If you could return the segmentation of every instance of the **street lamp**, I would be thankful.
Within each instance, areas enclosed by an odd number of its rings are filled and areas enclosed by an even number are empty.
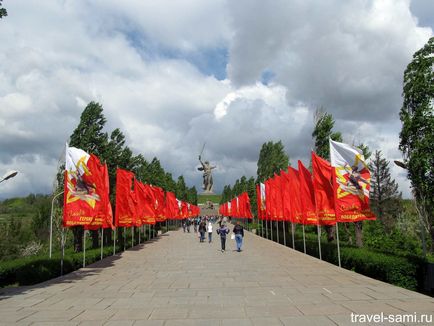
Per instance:
[[[57,194],[53,196],[51,206],[50,223],[50,231],[49,248],[49,258],[53,257],[52,256],[52,232],[53,220],[53,216],[54,202],[56,198],[60,195],[64,193],[64,191],[62,191]]]
[[[3,176],[1,180],[0,179],[0,183],[14,177],[18,174],[18,171],[12,170],[8,172],[4,175]]]
[[[423,223],[423,218],[417,207],[417,200],[415,195],[414,194],[414,190],[413,188],[412,192],[415,202],[417,214],[418,214],[421,231],[422,241],[422,247],[424,256],[426,256],[426,248],[425,231],[425,227]],[[396,165],[402,168],[403,169],[408,171],[408,165],[402,161],[394,160],[395,165]]]

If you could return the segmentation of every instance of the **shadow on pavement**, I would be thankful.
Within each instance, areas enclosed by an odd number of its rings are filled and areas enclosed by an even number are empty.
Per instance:
[[[122,254],[133,251],[139,251],[146,248],[147,244],[158,242],[161,238],[171,236],[167,233],[158,235],[154,238],[118,253],[114,255],[103,258],[103,259],[69,273],[34,285],[13,287],[0,288],[0,301],[22,294],[28,294],[35,290],[42,289],[54,285],[65,284],[65,286],[58,290],[61,291],[68,288],[67,284],[71,284],[79,281],[89,276],[98,274],[100,270],[114,266],[115,261],[122,259]]]

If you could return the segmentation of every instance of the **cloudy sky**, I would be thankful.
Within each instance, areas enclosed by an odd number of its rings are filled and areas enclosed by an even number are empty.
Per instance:
[[[413,53],[424,45],[434,33],[434,0],[326,0],[238,0],[126,1],[102,0],[3,0],[9,16],[0,20],[0,175],[11,169],[20,170],[19,176],[0,184],[0,198],[37,193],[50,193],[59,160],[65,143],[79,121],[80,114],[89,101],[99,101],[103,106],[109,132],[118,126],[125,133],[128,144],[136,154],[142,153],[148,160],[157,155],[166,170],[177,176],[183,173],[189,185],[201,186],[197,156],[206,141],[204,157],[217,165],[214,175],[216,192],[242,175],[255,176],[259,150],[263,142],[282,140],[293,165],[299,158],[307,164],[312,143],[313,115],[317,107],[322,106],[336,118],[336,130],[343,132],[345,142],[366,143],[372,150],[381,149],[388,159],[402,159],[398,147],[401,125],[398,114],[401,104],[402,80],[403,72]],[[393,166],[393,174],[405,195],[409,196],[409,187],[404,173]]]

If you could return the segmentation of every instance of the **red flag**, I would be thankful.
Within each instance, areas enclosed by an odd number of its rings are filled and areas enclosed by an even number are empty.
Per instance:
[[[81,225],[86,225],[98,228],[102,226],[107,214],[107,200],[108,194],[105,185],[105,177],[101,168],[101,164],[96,156],[88,154],[80,149],[69,147],[67,149],[67,160],[66,169],[64,175],[64,201],[63,224],[66,227]]]
[[[290,178],[288,173],[282,170],[280,176],[281,174],[281,191],[282,201],[283,219],[286,221],[292,221],[291,216],[292,216],[291,209],[291,201],[290,182]]]
[[[331,167],[330,163],[319,156],[312,152],[313,185],[315,198],[316,210],[320,225],[332,225],[336,224],[336,218],[334,206],[334,201],[332,181],[332,174]]]
[[[231,209],[230,216],[235,217],[239,217],[238,208],[238,202],[236,198],[233,198],[231,201]]]
[[[371,212],[369,202],[370,180],[370,173],[365,159],[361,150],[347,144],[330,140],[330,152],[335,202],[336,217],[338,222],[355,222],[363,220],[376,220],[375,215]]]
[[[300,184],[299,180],[298,171],[292,167],[288,167],[289,181],[289,189],[291,198],[290,203],[291,201],[291,221],[295,223],[301,224],[303,220],[301,203],[300,196]]]
[[[318,225],[318,218],[316,214],[315,200],[313,186],[312,177],[309,171],[305,167],[299,159],[298,164],[299,175],[300,187],[300,195],[302,207],[303,224],[309,224]]]
[[[251,208],[250,199],[247,192],[243,192],[245,193],[242,193],[240,197],[241,197],[242,215],[243,217],[248,218],[253,218],[253,216],[251,212]]]
[[[137,199],[138,215],[141,220],[143,224],[156,224],[155,202],[154,193],[150,186],[137,181],[135,181],[135,190]]]
[[[95,175],[98,179],[97,183],[101,190],[101,209],[99,213],[97,218],[90,224],[85,226],[85,229],[90,230],[95,230],[101,227],[104,228],[110,228],[114,229],[113,220],[113,216],[112,209],[109,197],[109,182],[108,169],[106,164],[101,164],[98,158],[91,153],[88,163],[89,171],[99,171]]]
[[[132,189],[134,175],[132,172],[117,168],[116,174],[116,202],[115,223],[116,227],[129,227],[134,225],[136,216],[135,205],[135,195]]]
[[[165,221],[166,218],[164,214],[165,202],[164,190],[161,188],[156,186],[152,186],[152,189],[154,193],[154,199],[155,197],[154,205],[154,209],[156,213],[156,220],[157,222],[161,222]]]
[[[181,206],[182,217],[184,218],[188,217],[188,206],[186,202],[182,201]]]
[[[175,219],[177,218],[177,214],[178,208],[175,195],[173,192],[166,192],[166,216],[170,219]]]

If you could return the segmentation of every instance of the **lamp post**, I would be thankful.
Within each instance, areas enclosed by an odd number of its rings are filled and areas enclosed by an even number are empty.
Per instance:
[[[12,170],[8,172],[4,175],[3,176],[1,180],[0,179],[0,183],[14,177],[18,174],[18,171]]]
[[[54,200],[60,195],[64,193],[64,191],[61,191],[61,192],[53,196],[51,207],[50,222],[50,234],[49,251],[49,258],[53,257],[52,256],[52,230],[53,218]]]
[[[426,249],[425,232],[425,228],[423,222],[423,218],[420,213],[418,208],[417,207],[417,200],[415,196],[414,195],[414,190],[412,191],[414,199],[416,202],[416,209],[419,219],[421,230],[422,243],[423,255],[426,256]],[[396,165],[402,168],[403,169],[408,171],[408,167],[406,163],[402,162],[403,161],[394,160],[395,165]]]

